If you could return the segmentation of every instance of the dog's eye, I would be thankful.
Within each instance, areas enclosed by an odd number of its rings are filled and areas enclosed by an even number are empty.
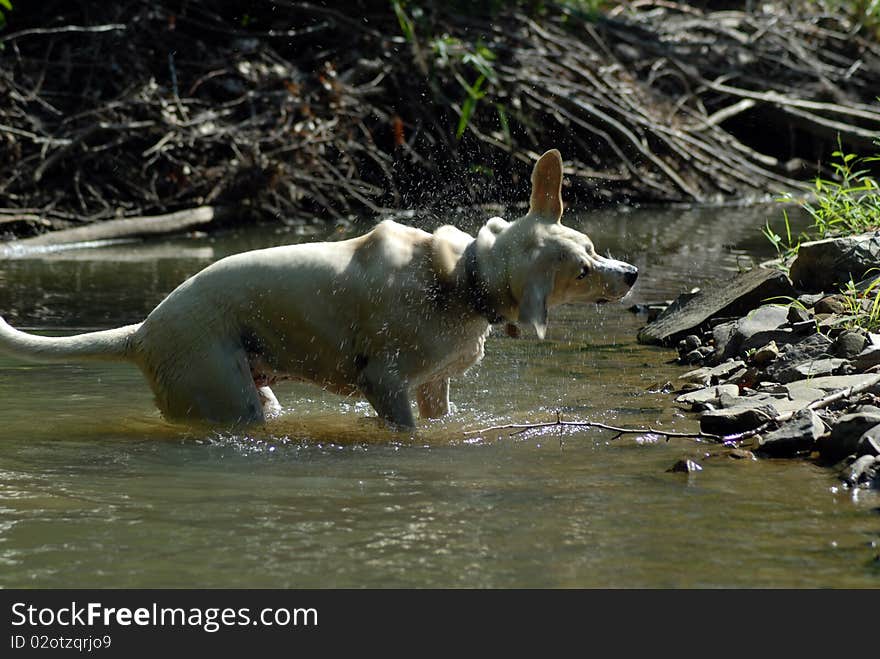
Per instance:
[[[582,267],[581,271],[577,277],[578,280],[584,279],[589,273],[589,266],[586,265]]]

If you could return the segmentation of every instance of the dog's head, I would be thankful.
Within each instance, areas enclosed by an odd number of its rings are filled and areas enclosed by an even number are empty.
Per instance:
[[[497,290],[505,285],[517,308],[511,310],[521,323],[531,325],[541,339],[546,331],[548,310],[554,306],[570,303],[600,303],[622,299],[637,280],[638,270],[634,265],[598,255],[588,235],[560,224],[563,208],[561,193],[563,171],[561,155],[556,149],[544,153],[534,166],[531,179],[532,187],[529,212],[523,217],[511,223],[494,217],[479,231],[476,249],[486,257],[480,259],[480,265],[486,270],[487,284]]]

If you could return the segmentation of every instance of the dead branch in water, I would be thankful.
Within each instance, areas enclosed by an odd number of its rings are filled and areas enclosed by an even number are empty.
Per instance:
[[[802,409],[817,410],[827,408],[833,404],[850,398],[880,384],[880,374],[861,383],[826,395],[809,403],[802,408],[771,417],[757,427],[746,431],[724,435],[720,435],[698,431],[694,432],[679,432],[662,430],[650,427],[644,428],[626,428],[593,421],[571,421],[563,420],[561,411],[556,411],[556,420],[548,422],[502,424],[474,430],[464,431],[464,435],[475,435],[508,430],[516,430],[510,436],[551,428],[592,428],[614,432],[613,441],[626,434],[651,435],[665,437],[667,441],[673,438],[681,438],[710,441],[728,446],[735,446],[741,441],[752,438],[769,429],[773,429],[790,420]]]

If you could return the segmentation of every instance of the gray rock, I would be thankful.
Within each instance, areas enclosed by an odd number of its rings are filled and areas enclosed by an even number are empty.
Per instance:
[[[755,429],[767,421],[777,416],[779,412],[773,404],[764,399],[757,401],[750,401],[746,399],[743,404],[703,413],[700,418],[700,428],[702,432],[723,436]]]
[[[734,327],[724,341],[716,327],[713,333],[720,360],[735,356],[753,348],[765,345],[772,340],[786,342],[792,330],[779,330],[780,327],[788,322],[788,312],[786,307],[775,305],[764,305],[750,312],[744,317],[735,323]],[[727,322],[723,331],[727,333]],[[722,340],[723,346],[718,342]]]
[[[702,346],[702,342],[699,336],[691,334],[687,336],[683,339],[685,350],[689,352],[690,351],[695,350],[701,346]]]
[[[798,305],[792,304],[788,309],[787,319],[790,324],[795,325],[799,323],[810,321],[812,320],[812,315],[805,309]]]
[[[798,381],[783,385],[792,399],[801,399],[807,396],[802,394],[803,390],[808,390],[810,396],[818,390],[821,395],[814,396],[811,400],[819,399],[825,394],[836,392],[852,387],[859,387],[880,380],[876,374],[857,374],[853,375],[826,376],[813,378],[807,381]],[[869,392],[880,392],[880,383],[868,389]]]
[[[824,424],[815,412],[807,408],[799,410],[789,421],[784,423],[777,429],[767,433],[760,437],[756,451],[760,455],[772,457],[792,457],[812,451],[818,438],[825,432]]]
[[[751,362],[757,366],[762,367],[776,359],[778,356],[780,351],[775,341],[770,341],[769,343],[756,350],[751,357]]]
[[[749,460],[755,460],[757,459],[754,453],[748,449],[738,448],[734,448],[729,451],[728,456],[733,459],[742,460],[740,459]]]
[[[867,338],[864,333],[856,330],[845,330],[836,339],[833,348],[833,353],[838,357],[846,359],[852,359],[861,353],[864,349],[867,342]]]
[[[699,350],[695,349],[685,354],[682,358],[683,362],[687,364],[693,365],[701,363],[703,360],[704,356]]]
[[[803,243],[799,247],[798,254],[790,269],[791,280],[799,289],[812,292],[838,290],[851,279],[858,281],[865,277],[871,268],[875,268],[880,260],[880,232],[872,232],[849,237],[828,239]]]
[[[859,411],[840,417],[833,426],[829,434],[819,439],[817,443],[820,454],[823,460],[830,462],[837,462],[848,455],[856,453],[862,435],[876,426],[880,424],[880,413],[868,411]]]
[[[831,375],[839,370],[849,362],[845,359],[835,358],[825,358],[821,359],[812,360],[793,365],[776,373],[776,379],[782,383],[789,383],[800,379]]]
[[[880,425],[877,425],[864,432],[858,441],[856,448],[856,454],[860,456],[865,455],[880,456]]]
[[[718,402],[722,394],[730,396],[738,396],[740,388],[736,385],[718,385],[720,386],[709,387],[681,395],[676,398],[674,402],[684,405],[693,405],[699,403],[713,403]]]
[[[821,298],[814,306],[814,312],[817,314],[843,314],[847,312],[848,308],[844,301],[844,296],[839,294],[833,294]]]
[[[757,268],[737,275],[726,281],[713,283],[678,305],[673,304],[653,322],[642,328],[638,334],[638,342],[652,344],[670,344],[680,336],[691,333],[711,318],[726,315],[731,316],[743,314],[761,305],[762,301],[776,297],[791,296],[795,293],[790,282],[782,271]]]
[[[702,466],[696,462],[690,459],[682,459],[677,461],[674,465],[667,470],[667,472],[675,472],[690,473],[702,471]]]
[[[779,374],[803,362],[829,357],[833,343],[828,337],[818,334],[812,334],[781,349],[778,358],[765,369],[769,379],[786,382],[803,377],[797,376],[787,380],[781,380]]]
[[[859,370],[866,370],[880,364],[880,345],[870,345],[852,359],[853,363]]]
[[[688,372],[678,378],[685,382],[695,383],[704,387],[712,384],[716,384],[725,377],[739,370],[745,366],[744,362],[737,360],[732,360],[713,367],[705,367]]]
[[[877,477],[880,470],[880,460],[874,456],[868,455],[863,455],[855,460],[850,466],[845,469],[841,475],[843,479],[851,486],[855,486],[861,483],[872,481]]]

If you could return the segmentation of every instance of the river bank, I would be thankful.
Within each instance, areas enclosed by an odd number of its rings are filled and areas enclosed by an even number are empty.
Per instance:
[[[669,388],[675,390],[677,406],[699,415],[700,430],[728,447],[749,452],[738,457],[805,458],[837,469],[846,487],[880,487],[880,337],[878,330],[877,265],[880,260],[880,231],[801,243],[786,272],[778,269],[779,262],[740,273],[732,279],[681,295],[638,332],[639,342],[675,346],[679,363],[699,367],[680,376]],[[698,469],[698,461],[681,468]]]
[[[783,190],[798,190],[818,171],[839,133],[845,147],[862,148],[880,128],[880,113],[872,102],[880,85],[880,46],[853,16],[804,3],[757,3],[752,11],[735,10],[722,2],[607,2],[601,12],[586,12],[578,2],[490,3],[491,7],[363,0],[343,8],[300,2],[229,2],[55,0],[14,7],[0,36],[4,65],[0,71],[0,162],[8,173],[0,183],[0,233],[9,239],[124,219],[147,234],[156,224],[183,232],[258,221],[292,225],[339,223],[392,209],[418,208],[441,219],[457,207],[518,202],[535,154],[555,145],[566,158],[566,200],[577,206],[764,199]]]

